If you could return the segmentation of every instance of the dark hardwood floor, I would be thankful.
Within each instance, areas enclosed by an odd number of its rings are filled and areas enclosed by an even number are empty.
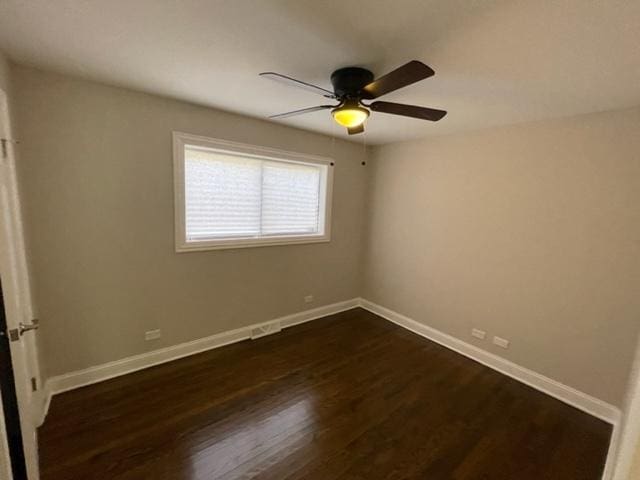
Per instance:
[[[166,480],[258,479],[263,480],[401,479],[512,480],[597,480],[601,475],[611,432],[609,425],[358,308],[283,331],[279,334],[214,350],[54,397],[47,420],[40,432],[42,480],[128,480],[137,479]]]

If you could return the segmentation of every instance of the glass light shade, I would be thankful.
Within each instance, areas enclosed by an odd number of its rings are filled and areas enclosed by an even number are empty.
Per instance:
[[[367,109],[357,106],[346,105],[335,109],[331,112],[335,121],[342,126],[349,128],[360,126],[369,116],[369,112]]]

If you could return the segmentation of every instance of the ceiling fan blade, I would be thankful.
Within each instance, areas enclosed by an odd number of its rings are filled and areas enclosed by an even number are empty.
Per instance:
[[[270,116],[267,118],[276,119],[282,119],[303,114],[310,113],[322,110],[335,108],[337,106],[331,105],[319,105],[321,106],[310,107],[298,110],[288,112]]]
[[[291,86],[297,87],[314,93],[319,94],[327,98],[336,98],[335,94],[331,91],[311,84],[306,82],[289,77],[288,76],[273,72],[265,72],[258,74],[262,77],[266,78]]]
[[[414,60],[375,80],[363,88],[362,95],[362,99],[374,99],[386,94],[434,75],[434,70],[420,61]]]
[[[359,133],[363,133],[365,129],[364,128],[364,124],[362,124],[360,125],[355,127],[347,128],[349,136],[350,135],[359,134]]]
[[[437,121],[443,118],[447,113],[446,111],[424,107],[402,104],[381,101],[377,101],[368,106],[373,111],[410,117],[415,118],[432,121]]]

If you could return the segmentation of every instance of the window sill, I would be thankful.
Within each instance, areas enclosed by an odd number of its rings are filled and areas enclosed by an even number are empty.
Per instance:
[[[233,249],[257,247],[310,244],[330,242],[330,236],[326,235],[314,235],[312,236],[279,237],[265,238],[257,238],[237,239],[206,241],[208,240],[187,242],[181,241],[176,244],[176,252],[181,253],[199,251]]]

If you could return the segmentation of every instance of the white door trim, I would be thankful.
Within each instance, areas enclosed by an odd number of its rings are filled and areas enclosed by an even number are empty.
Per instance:
[[[624,408],[619,435],[615,440],[617,448],[611,447],[604,479],[623,480],[629,480],[633,461],[640,450],[640,340],[638,343],[634,365],[630,377],[627,395]]]
[[[15,141],[6,141],[4,152],[0,150],[0,271],[7,325],[8,329],[17,328],[20,322],[30,323],[33,318],[33,308],[28,274],[19,196],[15,166]],[[33,331],[10,343],[17,399],[20,412],[20,419],[28,478],[34,480],[39,478],[36,419],[34,414],[41,400],[39,394],[31,391],[31,377],[40,385],[35,338]],[[8,95],[0,88],[0,138],[14,140],[9,114]]]

